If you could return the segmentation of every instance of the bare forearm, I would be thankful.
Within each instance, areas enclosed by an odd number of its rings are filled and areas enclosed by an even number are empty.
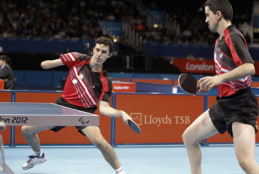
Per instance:
[[[221,75],[220,74],[220,78],[222,79],[222,82],[232,81],[244,78],[250,75],[253,75],[255,73],[255,69],[253,64],[249,63],[246,63],[236,68],[229,72],[225,73]]]
[[[124,111],[115,109],[109,106],[109,103],[104,101],[100,101],[99,106],[99,110],[102,115],[110,117],[121,117],[124,123],[127,125],[129,124],[128,120],[132,120],[132,118],[125,112]]]
[[[122,115],[121,111],[122,113],[123,111],[115,109],[109,106],[105,107],[103,107],[100,111],[101,114],[105,116],[112,117],[121,117]]]
[[[48,60],[44,61],[41,63],[41,67],[44,69],[48,69],[64,65],[62,61],[60,60],[62,59],[56,59],[54,60]]]

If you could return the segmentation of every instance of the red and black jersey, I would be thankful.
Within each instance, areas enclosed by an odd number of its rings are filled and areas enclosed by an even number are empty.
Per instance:
[[[245,39],[239,30],[236,29],[235,25],[231,25],[224,30],[224,35],[221,39],[217,39],[215,43],[214,58],[215,64],[216,74],[219,75],[226,73],[245,63],[254,63],[253,59],[252,59],[247,46]],[[252,80],[251,82],[251,76],[247,76],[247,77],[237,80],[233,81],[225,82],[219,85],[218,86],[218,95],[221,99],[221,97],[226,97],[234,94],[240,90],[243,89],[250,87],[251,87]]]
[[[109,102],[110,100],[112,88],[112,82],[110,77],[106,71],[98,72],[92,72],[91,68],[89,64],[91,59],[91,57],[87,55],[75,52],[65,54],[61,55],[60,54],[60,58],[65,65],[70,69],[69,74],[66,81],[63,93],[61,97],[69,103],[80,107],[87,108],[96,107],[99,100]]]

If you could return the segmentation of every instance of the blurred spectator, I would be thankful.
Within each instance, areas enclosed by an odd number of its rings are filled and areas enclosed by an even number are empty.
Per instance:
[[[0,44],[0,52],[3,52],[3,48]]]
[[[13,74],[12,68],[10,67],[11,61],[6,55],[1,55],[0,58],[0,79],[3,79],[5,82],[5,89],[13,89],[14,87],[15,80]]]
[[[184,30],[183,33],[184,38],[189,42],[191,41],[192,33],[189,28],[188,28]]]
[[[115,20],[115,18],[113,14],[111,13],[110,13],[107,18],[108,20],[113,21]]]
[[[195,60],[195,57],[194,57],[192,52],[189,52],[186,57],[186,59],[191,60]]]
[[[198,0],[193,4],[191,0],[180,1],[174,2],[174,7],[169,0],[161,2],[157,0],[143,0],[139,1],[133,0],[102,0],[97,2],[92,0],[85,2],[81,0],[69,1],[52,0],[50,1],[36,1],[2,0],[0,7],[2,15],[0,13],[0,26],[1,30],[0,37],[42,38],[67,39],[92,39],[97,38],[103,35],[100,22],[105,20],[114,21],[121,21],[130,24],[132,28],[142,36],[145,41],[165,42],[179,44],[189,44],[214,45],[215,38],[219,35],[209,32],[207,24],[204,22],[205,18],[203,7],[204,1]],[[249,31],[251,18],[251,8],[245,0],[241,2],[233,3],[235,12],[234,23],[240,26],[245,31]],[[160,25],[156,28],[150,25],[147,21],[148,10],[165,11],[165,16],[169,16],[172,20],[171,26]],[[251,44],[251,37],[247,42]],[[239,8],[241,7],[248,7],[246,8]]]
[[[202,54],[203,53],[199,53],[197,57],[197,60],[204,60],[204,58]]]
[[[63,54],[68,53],[70,53],[71,52],[69,47],[67,47],[64,52]]]

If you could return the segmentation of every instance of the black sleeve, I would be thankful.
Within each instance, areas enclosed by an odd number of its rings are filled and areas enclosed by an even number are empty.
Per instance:
[[[232,57],[235,59],[240,58],[243,63],[253,63],[254,65],[254,62],[250,54],[246,44],[245,39],[241,34],[237,34],[235,33],[231,35],[230,36],[233,43],[234,48],[236,53],[234,53],[235,54],[237,54],[237,56],[233,55],[233,53],[232,51]]]

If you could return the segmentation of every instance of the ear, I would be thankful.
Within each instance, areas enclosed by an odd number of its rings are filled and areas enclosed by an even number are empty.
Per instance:
[[[217,18],[220,19],[223,17],[222,12],[221,11],[217,11],[216,14]]]
[[[109,58],[113,55],[113,51],[111,54],[110,52],[108,58]]]

